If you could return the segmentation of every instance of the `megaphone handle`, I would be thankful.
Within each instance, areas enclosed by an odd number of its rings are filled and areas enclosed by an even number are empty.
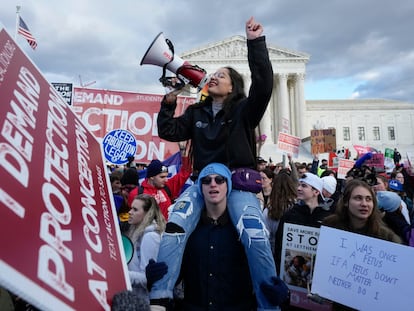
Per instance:
[[[169,62],[165,63],[163,66],[163,71],[162,75],[159,80],[163,85],[164,87],[168,85],[166,81],[168,81],[168,78],[165,77],[166,73],[167,66],[174,60],[174,47],[172,43],[169,39],[166,38],[165,41],[169,48],[172,54],[172,56]]]
[[[162,84],[165,87],[169,87],[175,90],[179,90],[182,89],[185,85],[185,81],[178,77],[166,77],[163,75],[159,80]]]

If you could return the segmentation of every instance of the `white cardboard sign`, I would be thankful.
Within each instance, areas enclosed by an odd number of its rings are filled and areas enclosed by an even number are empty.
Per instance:
[[[414,258],[414,248],[349,232],[322,226],[320,232],[314,272],[313,277],[312,292],[330,300],[361,310],[412,310],[412,287],[414,276],[413,262]]]

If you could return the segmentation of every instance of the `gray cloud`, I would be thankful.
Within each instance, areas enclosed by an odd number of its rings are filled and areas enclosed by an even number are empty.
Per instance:
[[[139,62],[153,39],[161,31],[174,43],[176,54],[236,35],[244,35],[244,22],[252,15],[264,25],[268,44],[304,52],[311,55],[307,68],[307,79],[314,82],[327,79],[357,81],[353,91],[361,98],[383,98],[414,102],[413,73],[414,44],[409,34],[414,25],[414,1],[404,0],[398,2],[369,0],[362,1],[352,0],[309,1],[283,0],[241,1],[235,0],[206,2],[197,0],[165,1],[140,1],[126,0],[121,2],[92,0],[86,1],[74,0],[64,4],[46,0],[26,0],[20,13],[38,40],[38,49],[33,53],[21,37],[18,42],[48,78],[66,80],[52,82],[72,82],[79,86],[79,74],[85,82],[97,81],[93,87],[142,92],[163,92],[158,80],[162,72],[152,66],[139,66]],[[3,0],[0,5],[0,20],[11,34],[15,31],[15,4]]]

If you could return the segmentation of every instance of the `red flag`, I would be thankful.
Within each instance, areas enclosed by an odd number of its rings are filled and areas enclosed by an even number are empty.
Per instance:
[[[22,35],[28,42],[31,47],[35,50],[37,46],[37,43],[35,38],[34,38],[26,24],[20,16],[19,17],[19,21],[18,34]]]

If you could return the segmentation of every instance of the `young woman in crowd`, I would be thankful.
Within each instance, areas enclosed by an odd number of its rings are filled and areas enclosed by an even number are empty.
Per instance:
[[[342,197],[338,203],[335,213],[324,219],[323,224],[331,227],[389,241],[399,243],[403,242],[383,221],[379,211],[377,199],[372,187],[362,180],[354,179],[347,183]]]
[[[146,291],[147,283],[145,272],[145,268],[151,259],[156,260],[158,253],[161,236],[165,229],[165,220],[153,196],[146,194],[138,194],[132,202],[128,220],[129,228],[126,233],[126,234],[132,242],[134,247],[134,251],[133,256],[128,265],[129,274],[132,286],[134,291]]]
[[[266,226],[269,232],[269,238],[272,249],[273,256],[275,253],[275,238],[277,230],[278,230],[279,222],[284,213],[287,211],[295,204],[297,196],[297,185],[287,170],[282,170],[279,174],[275,175],[273,179],[271,192],[268,203],[263,211],[264,219],[265,217]]]
[[[402,243],[400,237],[395,233],[382,221],[376,196],[372,187],[362,180],[358,179],[353,179],[346,184],[342,198],[339,201],[334,214],[327,217],[323,220],[323,225],[331,227],[388,241],[398,243]],[[335,302],[333,304],[333,310],[338,311],[348,311],[354,309]]]
[[[262,185],[262,190],[257,196],[259,200],[260,200],[262,205],[262,209],[265,209],[268,205],[270,201],[269,199],[272,189],[273,179],[275,175],[275,174],[271,169],[267,168],[266,168],[259,172],[260,173]]]

